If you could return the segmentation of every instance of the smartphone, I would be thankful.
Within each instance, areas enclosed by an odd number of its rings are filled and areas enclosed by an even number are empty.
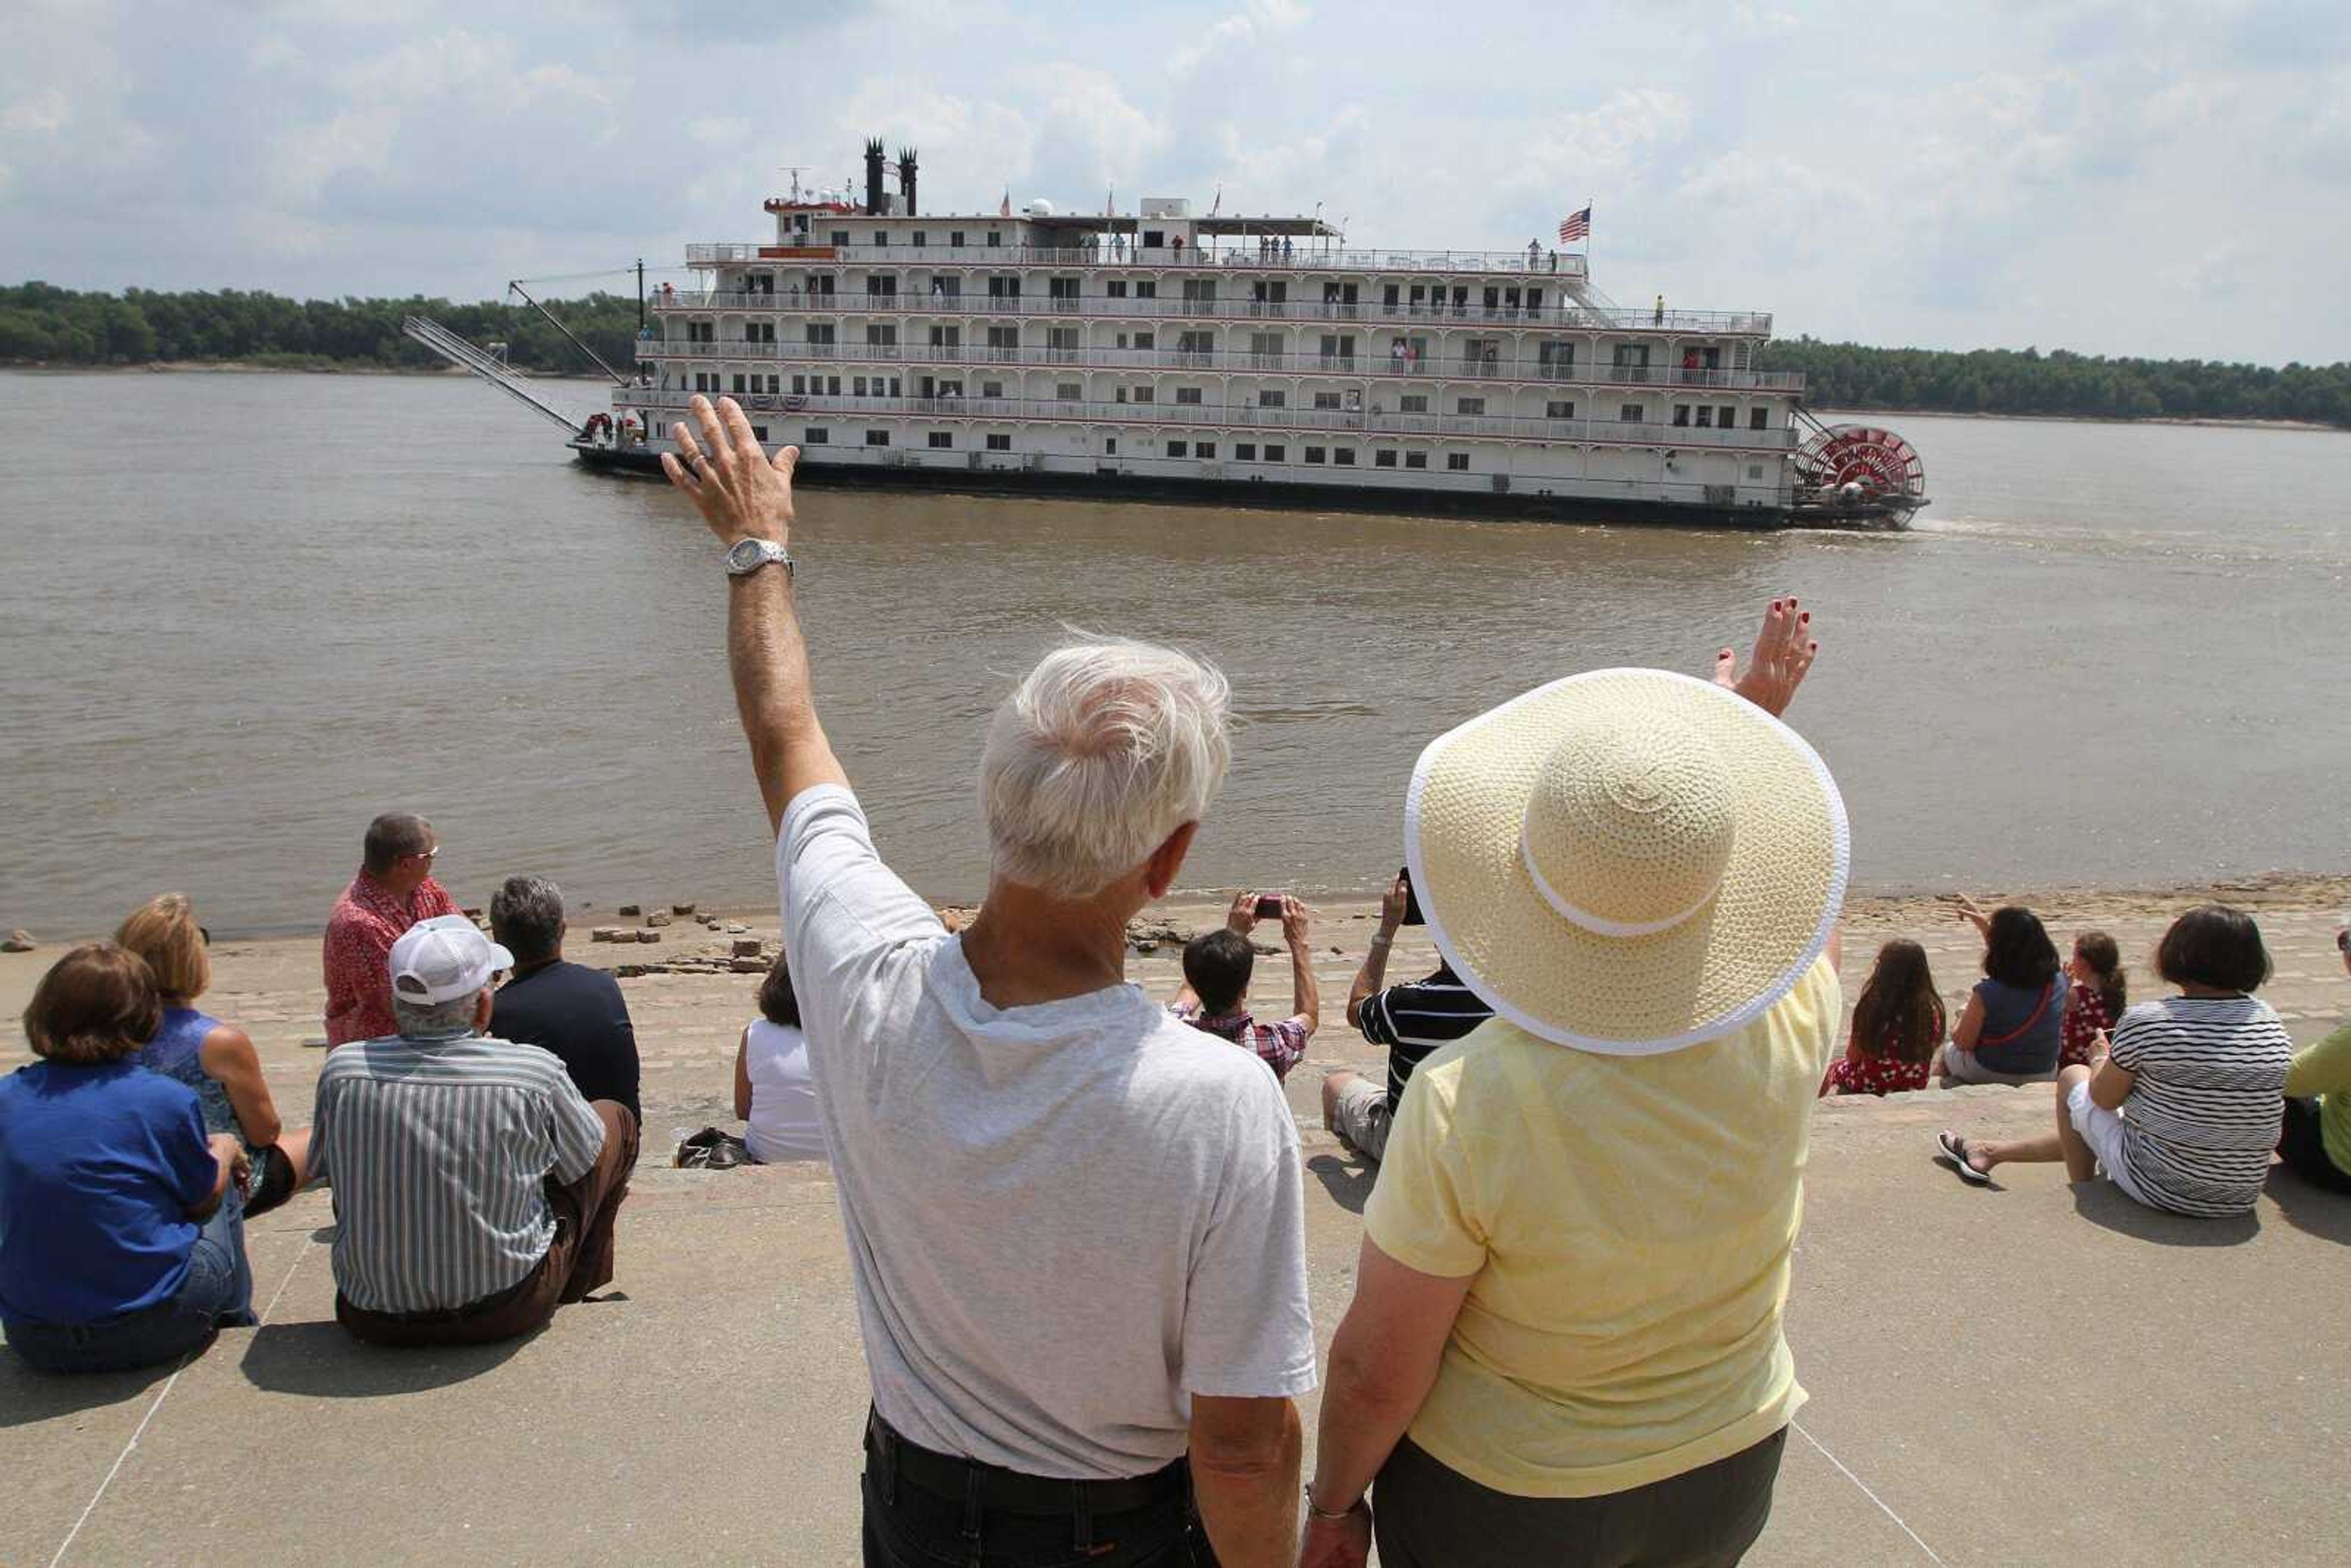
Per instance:
[[[1283,915],[1283,897],[1277,894],[1259,894],[1256,900],[1255,915],[1259,919],[1279,918]]]
[[[1425,920],[1417,900],[1416,893],[1412,884],[1408,867],[1400,867],[1398,876],[1404,881],[1406,891],[1406,904],[1400,924],[1409,926],[1419,926],[1425,925]]]

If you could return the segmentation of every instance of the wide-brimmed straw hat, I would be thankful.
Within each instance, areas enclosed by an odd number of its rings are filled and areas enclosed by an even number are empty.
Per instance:
[[[1607,1054],[1655,1054],[1697,1044],[1744,1027],[1789,992],[1824,949],[1843,904],[1851,845],[1844,806],[1825,764],[1798,734],[1755,705],[1717,685],[1659,670],[1608,669],[1552,682],[1464,724],[1428,745],[1416,767],[1405,806],[1406,860],[1433,937],[1456,971],[1512,1023],[1556,1043]]]

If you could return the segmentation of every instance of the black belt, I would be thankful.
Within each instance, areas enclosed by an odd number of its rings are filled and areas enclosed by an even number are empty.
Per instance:
[[[892,1478],[946,1501],[1017,1513],[1050,1517],[1083,1512],[1096,1517],[1119,1514],[1185,1499],[1190,1480],[1186,1459],[1179,1458],[1157,1471],[1139,1477],[1105,1480],[1082,1480],[1039,1477],[931,1450],[906,1439],[874,1411],[868,1412],[867,1448],[883,1468],[884,1491]]]

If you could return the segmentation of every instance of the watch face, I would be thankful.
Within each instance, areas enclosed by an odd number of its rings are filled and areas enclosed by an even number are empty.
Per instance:
[[[729,570],[737,573],[744,573],[758,569],[768,558],[765,542],[755,538],[746,538],[737,542],[727,552],[726,560]]]

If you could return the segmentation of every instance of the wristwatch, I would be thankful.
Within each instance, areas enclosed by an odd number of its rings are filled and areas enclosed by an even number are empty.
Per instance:
[[[746,538],[736,542],[726,552],[725,558],[726,573],[731,577],[746,577],[772,563],[781,564],[789,580],[795,577],[795,562],[783,545],[774,540],[754,538]]]

